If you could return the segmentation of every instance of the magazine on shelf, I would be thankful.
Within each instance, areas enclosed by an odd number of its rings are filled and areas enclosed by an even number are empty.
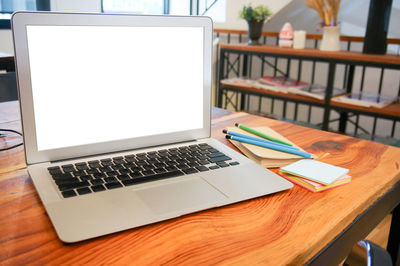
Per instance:
[[[263,84],[271,85],[279,87],[288,89],[291,88],[299,88],[304,87],[309,85],[308,83],[298,80],[293,79],[288,77],[280,76],[266,76],[268,77],[263,77],[259,79],[259,82]]]
[[[366,107],[384,108],[385,107],[391,104],[391,103],[398,102],[398,97],[396,96],[389,96],[380,94],[376,94],[363,92],[355,92],[348,95],[345,95],[333,98],[332,101],[340,102]]]
[[[245,87],[255,87],[255,84],[256,82],[257,81],[242,77],[235,77],[237,78],[224,79],[220,81],[222,85],[233,85]]]
[[[254,88],[268,90],[278,92],[288,93],[288,92],[287,88],[283,88],[279,86],[262,83],[257,80],[254,80],[242,77],[238,77],[236,78],[224,79],[220,81],[222,86],[223,85],[228,86],[230,85],[239,86],[247,88]]]
[[[289,92],[295,94],[306,96],[322,100],[324,100],[326,95],[326,87],[316,84],[312,84],[310,85],[298,88],[292,87],[294,88],[289,88]],[[340,96],[341,95],[346,94],[346,90],[337,88],[334,88],[332,92],[332,97]]]

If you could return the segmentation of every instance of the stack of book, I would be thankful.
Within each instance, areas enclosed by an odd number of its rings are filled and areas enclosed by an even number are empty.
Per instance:
[[[271,168],[275,168],[285,166],[304,158],[302,156],[284,152],[270,149],[246,143],[233,140],[230,139],[231,143],[235,146],[244,154],[249,158],[256,162],[264,167]],[[295,147],[299,148],[299,150],[304,152],[304,150],[300,148],[292,142],[281,135],[267,126],[261,127],[254,127],[253,129],[264,134],[287,143],[289,143]],[[237,127],[228,127],[226,131],[233,131],[250,136],[252,136],[252,134]],[[317,158],[314,154],[310,158]]]
[[[298,161],[294,163],[281,168],[278,174],[290,181],[304,188],[313,192],[319,192],[346,184],[351,181],[351,177],[347,174],[349,170],[345,168],[335,166],[325,163],[314,160],[307,159],[303,159]]]

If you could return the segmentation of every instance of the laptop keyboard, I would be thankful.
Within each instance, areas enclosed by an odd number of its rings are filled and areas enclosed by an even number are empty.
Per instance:
[[[94,160],[59,166],[49,167],[48,170],[57,186],[64,198],[109,190],[143,183],[147,182],[217,169],[236,165],[240,164],[208,144],[203,143],[175,148],[165,149],[143,153],[133,154],[98,160]]]

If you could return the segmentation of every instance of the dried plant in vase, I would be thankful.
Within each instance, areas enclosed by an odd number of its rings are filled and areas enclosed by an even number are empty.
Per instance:
[[[336,51],[340,50],[340,27],[338,21],[338,16],[340,5],[340,0],[306,0],[307,6],[317,11],[322,21],[321,23],[323,27],[323,35],[320,47],[321,50],[332,51]]]
[[[258,41],[261,36],[262,30],[264,23],[271,15],[272,14],[268,6],[258,5],[260,6],[252,7],[251,4],[247,6],[246,5],[240,10],[239,14],[240,18],[244,19],[247,21],[248,25],[248,33],[249,39],[248,44],[251,45],[259,45]]]

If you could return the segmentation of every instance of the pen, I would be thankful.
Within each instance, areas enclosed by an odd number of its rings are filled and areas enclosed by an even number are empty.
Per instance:
[[[267,135],[261,132],[255,130],[251,128],[245,126],[241,124],[235,123],[235,126],[239,127],[239,128],[251,133],[258,136],[269,140],[275,142],[283,144],[288,146],[292,146],[292,144],[290,144],[275,138]]]
[[[294,147],[288,146],[283,144],[267,140],[258,138],[259,137],[255,137],[247,135],[237,132],[224,129],[222,132],[226,134],[227,134],[238,137],[250,139],[255,141],[264,142],[273,145],[284,147],[289,149],[298,150],[300,149],[296,147]]]
[[[229,135],[226,135],[226,138],[245,143],[251,144],[262,147],[274,150],[292,154],[301,156],[307,158],[311,158],[311,156],[312,154],[298,150],[294,150],[287,147],[273,145],[263,142],[253,140],[245,138],[238,137]]]

